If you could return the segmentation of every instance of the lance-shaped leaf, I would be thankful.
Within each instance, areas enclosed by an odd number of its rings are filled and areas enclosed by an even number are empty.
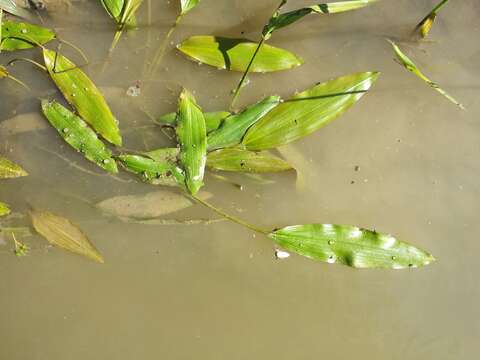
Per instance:
[[[441,94],[450,101],[456,105],[463,110],[466,108],[454,98],[450,95],[437,84],[424,75],[418,68],[410,58],[405,55],[395,43],[389,40],[393,47],[396,56],[401,65],[405,67],[409,71],[416,75],[419,78],[425,82],[432,88]]]
[[[124,0],[101,0],[101,2],[108,14],[113,18],[117,20],[120,20],[120,15],[121,15],[124,4]]]
[[[77,111],[80,116],[89,124],[105,139],[115,145],[121,146],[122,140],[118,126],[118,121],[113,115],[102,94],[86,74],[67,58],[48,49],[44,49],[43,54],[46,67],[51,77],[66,99]]]
[[[295,22],[312,13],[323,14],[331,14],[345,12],[362,8],[379,0],[354,0],[352,1],[348,1],[325,3],[310,6],[281,14],[278,13],[273,16],[263,30],[263,35],[265,39],[270,38],[273,32],[278,29],[285,27]]]
[[[2,22],[1,31],[1,41],[0,50],[5,51],[12,51],[31,48],[38,45],[42,45],[47,43],[55,38],[55,34],[53,30],[40,26],[26,23],[7,20]]]
[[[97,204],[96,207],[109,214],[120,218],[139,219],[151,219],[158,218],[176,212],[183,210],[190,207],[195,204],[194,202],[183,194],[171,191],[162,190],[140,195],[130,195],[114,197],[103,201]],[[197,196],[205,200],[213,196],[209,193],[201,192]]]
[[[8,159],[1,156],[0,157],[0,179],[16,178],[21,177],[27,176],[28,174],[23,168]]]
[[[179,106],[176,132],[178,141],[180,145],[180,160],[186,174],[186,185],[191,194],[195,195],[203,185],[203,181],[206,158],[206,129],[204,117],[202,111],[197,104],[192,94],[184,89],[180,95],[179,100]]]
[[[151,158],[138,155],[120,155],[118,158],[122,165],[129,171],[142,177],[143,181],[156,185],[173,186],[179,186],[184,187],[185,181],[185,177],[182,169],[179,168],[176,163],[167,161],[162,162],[156,161]]]
[[[258,44],[246,39],[236,39],[212,36],[192,36],[177,46],[178,50],[199,62],[213,66],[219,69],[226,69],[232,71],[244,72],[247,68],[257,48]],[[303,61],[291,52],[283,49],[264,44],[258,52],[252,65],[249,72],[271,72],[290,69],[302,65]]]
[[[441,0],[420,22],[420,23],[416,25],[415,31],[419,32],[422,38],[425,38],[429,33],[432,27],[437,16],[439,10],[445,5],[446,5],[449,0]]]
[[[11,211],[8,205],[2,202],[0,202],[0,218],[1,216],[5,216],[9,214],[10,214]]]
[[[197,6],[200,1],[201,0],[180,0],[181,6],[181,15],[184,15]]]
[[[262,173],[277,172],[293,169],[286,161],[267,153],[259,153],[237,148],[227,148],[218,150],[208,153],[207,160],[207,167],[217,170],[236,172]]]
[[[336,118],[342,114],[368,91],[379,75],[377,72],[362,72],[341,77],[319,84],[312,88],[298,94],[280,104],[249,129],[243,139],[242,144],[249,150],[262,150],[269,149],[284,145],[304,137],[312,133]]]
[[[38,233],[44,237],[47,241],[53,245],[64,249],[87,257],[97,262],[102,263],[104,262],[103,258],[90,241],[82,232],[78,227],[73,224],[67,219],[49,212],[43,211],[32,211],[31,214],[33,226]]]
[[[309,258],[333,264],[338,263],[357,268],[378,268],[401,269],[427,265],[435,260],[432,255],[407,243],[398,240],[391,236],[351,226],[324,224],[303,225],[289,226],[269,234],[270,239],[283,248]]]
[[[50,102],[46,100],[42,100],[42,110],[45,116],[53,127],[54,127],[67,143],[75,149],[83,154],[85,158],[93,162],[105,170],[112,173],[118,173],[116,162],[112,157],[112,153],[83,120],[57,102],[55,101]]]
[[[232,114],[230,112],[222,111],[216,112],[208,112],[204,113],[204,116],[206,127],[207,134],[208,133],[219,128],[219,127],[226,118]],[[177,120],[177,113],[169,113],[158,117],[157,121],[161,124],[169,125],[172,126],[176,126]]]
[[[0,9],[1,9],[13,15],[24,18],[29,19],[34,19],[33,15],[26,9],[20,6],[13,0],[0,0]]]
[[[222,148],[235,146],[241,142],[247,130],[270,111],[280,103],[280,96],[270,96],[247,108],[241,113],[231,116],[224,120],[219,129],[209,134],[207,140],[208,150],[213,150]]]

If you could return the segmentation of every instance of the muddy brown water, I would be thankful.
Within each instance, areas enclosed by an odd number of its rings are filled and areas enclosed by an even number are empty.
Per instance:
[[[319,263],[295,256],[279,262],[273,256],[273,243],[227,221],[208,225],[147,225],[124,223],[92,209],[90,204],[118,195],[144,194],[153,188],[122,174],[121,181],[104,175],[65,145],[40,116],[38,97],[59,96],[47,76],[26,64],[19,63],[10,71],[33,87],[30,94],[9,81],[0,82],[0,151],[24,166],[31,176],[0,183],[0,199],[9,203],[17,213],[25,214],[30,206],[63,214],[82,227],[107,260],[104,266],[50,247],[38,236],[23,238],[32,249],[28,257],[15,258],[9,236],[0,238],[0,360],[114,359],[346,359],[471,359],[477,357],[480,332],[479,240],[480,154],[479,90],[480,86],[479,1],[452,2],[442,11],[431,33],[430,42],[402,46],[424,71],[467,106],[463,112],[395,63],[385,37],[403,38],[436,1],[385,0],[366,10],[330,17],[313,16],[275,34],[270,43],[293,51],[306,60],[303,66],[288,72],[252,76],[252,82],[243,92],[238,105],[246,105],[268,94],[288,95],[323,80],[357,71],[378,70],[383,74],[371,92],[342,117],[311,136],[293,144],[286,150],[304,174],[303,186],[297,190],[293,174],[267,176],[273,185],[242,176],[231,177],[245,186],[243,191],[209,176],[206,189],[214,195],[209,201],[264,228],[311,222],[352,224],[387,232],[431,251],[439,261],[425,268],[405,271],[361,271]],[[142,96],[134,99],[126,96],[126,89],[142,77],[148,38],[152,49],[160,44],[178,9],[175,1],[151,1],[151,24],[149,28],[147,3],[139,13],[140,30],[122,38],[105,72],[101,71],[114,29],[97,1],[76,2],[67,14],[61,9],[44,19],[64,38],[83,48],[91,62],[85,69],[104,92],[119,120],[127,148],[150,149],[171,144],[139,108],[156,115],[174,110],[180,86],[193,90],[204,110],[224,110],[240,75],[194,64],[170,47],[157,74],[142,81]],[[278,1],[204,1],[184,19],[170,41],[174,44],[195,33],[255,38]],[[182,220],[215,217],[207,210],[196,207],[167,217]],[[40,60],[38,49],[21,53]],[[64,46],[64,51],[79,63],[80,57]],[[1,53],[1,64],[17,55]],[[310,3],[293,1],[291,7]]]

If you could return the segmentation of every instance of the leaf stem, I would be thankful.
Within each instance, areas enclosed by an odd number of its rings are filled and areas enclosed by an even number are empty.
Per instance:
[[[230,215],[222,210],[201,199],[194,195],[190,195],[192,198],[202,205],[206,207],[228,220],[238,224],[255,232],[263,235],[267,235],[271,232],[270,231],[263,229],[260,228],[256,226],[246,222],[234,216]]]
[[[233,96],[230,108],[232,110],[238,97],[246,79],[250,71],[252,65],[254,61],[266,39],[262,36],[262,38],[257,47],[245,71],[243,74],[241,79],[237,86]]]

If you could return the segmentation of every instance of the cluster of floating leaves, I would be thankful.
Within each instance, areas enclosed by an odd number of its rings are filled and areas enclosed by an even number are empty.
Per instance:
[[[119,150],[122,140],[118,122],[100,91],[86,73],[57,51],[47,49],[44,45],[56,37],[52,30],[36,25],[9,20],[1,23],[1,50],[11,51],[41,46],[44,65],[36,64],[47,72],[71,108],[49,99],[41,100],[42,112],[50,124],[67,143],[87,159],[109,173],[118,173],[118,164],[149,184],[175,187],[177,192],[161,190],[140,196],[123,196],[105,200],[97,204],[97,209],[126,221],[153,223],[165,215],[200,203],[225,218],[271,238],[282,249],[328,263],[338,263],[358,268],[386,268],[399,269],[427,265],[434,260],[430,254],[391,236],[351,226],[324,224],[294,225],[271,231],[259,228],[224,212],[207,202],[212,195],[203,191],[205,170],[247,173],[259,173],[289,171],[292,167],[286,160],[274,155],[271,151],[308,136],[344,113],[368,91],[379,77],[379,73],[371,71],[349,74],[317,84],[284,100],[276,95],[268,96],[240,111],[204,112],[192,93],[185,89],[179,95],[177,112],[164,115],[157,119],[161,125],[174,127],[178,146],[142,152],[125,153]],[[378,0],[357,0],[325,3],[285,12],[280,11],[288,1],[282,0],[263,30],[261,42],[204,35],[192,36],[177,46],[178,50],[195,60],[218,68],[244,73],[233,96],[232,107],[250,72],[270,72],[290,69],[303,64],[303,60],[289,51],[265,44],[275,31],[290,25],[310,14],[332,14],[364,8]],[[31,216],[34,229],[53,245],[84,256],[98,262],[104,262],[103,258],[83,232],[69,220],[47,211],[32,210]],[[118,26],[111,49],[115,47],[123,31],[136,25],[135,15],[143,0],[99,0]],[[422,74],[409,58],[401,52],[397,45],[392,43],[397,57],[403,65],[456,104],[462,106]],[[8,159],[0,158],[0,178],[26,176],[26,172]],[[0,0],[0,22],[2,9],[20,17],[29,18],[31,14],[23,8],[14,8],[10,0]],[[182,17],[199,4],[199,0],[181,0],[179,14],[166,40]],[[448,0],[435,8],[419,26],[426,37],[438,11]],[[15,239],[15,253],[22,256],[28,251],[27,247]],[[163,55],[165,47],[160,47],[152,63],[152,72]],[[7,215],[10,210],[6,204],[0,203],[0,215]],[[276,250],[277,258],[286,258],[290,255],[282,250]],[[0,77],[12,77],[4,67],[0,67]],[[112,152],[107,143],[116,147]]]

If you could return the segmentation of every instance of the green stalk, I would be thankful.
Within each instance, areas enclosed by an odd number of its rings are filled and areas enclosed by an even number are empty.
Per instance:
[[[255,232],[263,235],[267,235],[271,232],[264,229],[259,228],[236,217],[228,214],[222,210],[201,199],[194,195],[190,195],[192,198],[202,205],[208,208],[224,218],[228,220],[238,224]]]

